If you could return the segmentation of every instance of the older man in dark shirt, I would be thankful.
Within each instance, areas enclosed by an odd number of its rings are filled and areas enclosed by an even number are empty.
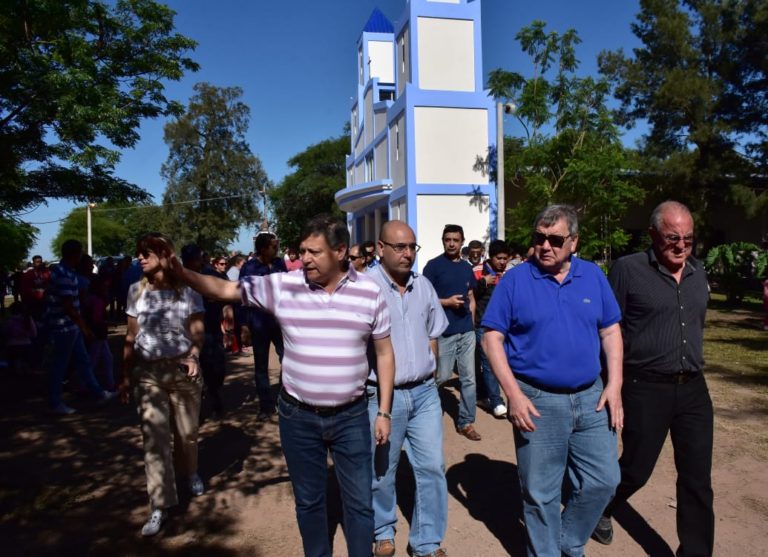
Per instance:
[[[651,249],[619,259],[609,273],[609,280],[621,308],[624,339],[624,380],[622,394],[625,412],[622,455],[620,459],[621,481],[613,501],[606,510],[593,535],[597,541],[606,544],[612,540],[611,514],[614,508],[625,501],[645,484],[651,475],[668,433],[671,437],[677,471],[677,527],[680,546],[676,555],[683,557],[712,555],[714,534],[713,494],[711,486],[711,471],[713,436],[713,408],[703,374],[703,330],[708,299],[707,276],[702,264],[691,256],[694,237],[694,222],[688,209],[680,203],[668,201],[659,205],[652,213],[649,232],[653,243]]]

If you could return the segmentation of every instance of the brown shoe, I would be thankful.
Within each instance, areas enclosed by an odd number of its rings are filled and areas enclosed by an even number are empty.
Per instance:
[[[414,557],[447,557],[447,551],[443,548],[439,548],[436,550],[428,554],[422,555],[415,555],[414,553]]]
[[[460,435],[462,435],[468,439],[474,441],[479,441],[482,439],[480,434],[475,430],[473,424],[469,424],[458,430],[457,430]]]
[[[374,552],[374,557],[393,557],[395,553],[395,547],[393,539],[382,539],[375,541]]]

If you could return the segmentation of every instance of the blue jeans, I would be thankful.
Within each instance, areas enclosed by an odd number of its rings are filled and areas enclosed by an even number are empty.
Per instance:
[[[352,557],[371,557],[374,529],[374,522],[371,491],[372,473],[371,434],[366,402],[364,396],[357,403],[333,416],[322,417],[278,398],[280,438],[294,492],[297,520],[302,539],[305,557],[331,557],[326,500],[327,476],[327,454],[330,449],[341,494],[343,513],[343,528],[347,543],[348,555]]]
[[[474,331],[438,337],[438,362],[437,381],[438,387],[452,378],[454,364],[457,365],[460,384],[461,399],[459,405],[459,413],[456,427],[460,429],[475,422],[476,414],[476,394],[474,361],[476,344]]]
[[[485,328],[479,327],[476,330],[476,347],[479,357],[481,372],[489,402],[489,407],[491,411],[497,406],[504,403],[500,393],[500,386],[496,377],[492,370],[489,362],[482,347],[482,340]]]
[[[531,432],[522,432],[515,428],[515,441],[519,475],[523,500],[523,511],[528,537],[528,555],[540,557],[584,556],[584,548],[605,507],[612,498],[620,479],[617,455],[617,436],[610,428],[606,409],[595,412],[603,386],[599,377],[593,386],[576,394],[555,394],[538,389],[518,379],[519,386],[541,414],[540,418],[532,417],[537,430]],[[564,477],[567,472],[570,487],[563,503],[564,511],[560,510]]]
[[[71,361],[74,366],[83,387],[96,397],[103,397],[103,390],[94,376],[89,355],[85,345],[83,333],[77,329],[72,331],[51,331],[50,338],[53,348],[52,362],[49,371],[49,407],[54,408],[62,403],[62,384]]]
[[[413,516],[410,525],[409,544],[415,554],[429,554],[439,548],[444,537],[447,523],[447,487],[445,475],[443,448],[442,410],[438,392],[434,381],[430,381],[410,389],[395,389],[393,398],[390,442],[378,449],[388,451],[388,461],[384,476],[377,477],[374,469],[373,490],[373,502],[376,539],[394,539],[397,524],[396,475],[402,447],[404,447],[414,473],[416,488],[415,492]],[[368,408],[371,425],[375,422],[376,414],[379,409],[376,388],[368,387],[369,404]],[[377,449],[374,443],[373,450]]]

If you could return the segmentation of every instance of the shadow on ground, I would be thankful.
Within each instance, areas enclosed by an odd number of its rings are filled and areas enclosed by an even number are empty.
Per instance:
[[[525,555],[526,536],[521,513],[521,496],[516,465],[505,461],[493,460],[482,454],[473,453],[466,455],[464,461],[449,468],[446,473],[449,494],[464,506],[473,518],[483,523],[488,530],[496,537],[509,555]]]
[[[223,557],[238,555],[225,541],[237,533],[233,512],[221,512],[216,494],[230,488],[251,496],[267,485],[289,481],[275,428],[258,420],[252,385],[252,364],[242,358],[240,364],[230,365],[230,373],[222,393],[229,411],[221,421],[205,420],[201,425],[200,472],[210,492],[191,502],[184,489],[179,490],[180,502],[157,538],[144,539],[138,534],[148,510],[140,431],[134,407],[113,403],[103,408],[69,395],[67,401],[79,411],[65,418],[46,414],[46,377],[43,371],[29,371],[25,376],[0,376],[0,440],[0,535],[3,556],[104,556],[203,555]],[[257,549],[248,554],[259,556]],[[113,341],[119,347],[121,337]]]

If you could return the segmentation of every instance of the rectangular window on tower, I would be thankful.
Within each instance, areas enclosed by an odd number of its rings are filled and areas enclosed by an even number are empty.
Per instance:
[[[373,154],[372,152],[366,155],[365,162],[365,182],[369,182],[373,180]]]
[[[401,36],[400,39],[401,61],[401,70],[404,74],[405,70],[406,50],[405,45],[404,36]]]
[[[399,160],[400,142],[399,124],[395,124],[395,160]]]

